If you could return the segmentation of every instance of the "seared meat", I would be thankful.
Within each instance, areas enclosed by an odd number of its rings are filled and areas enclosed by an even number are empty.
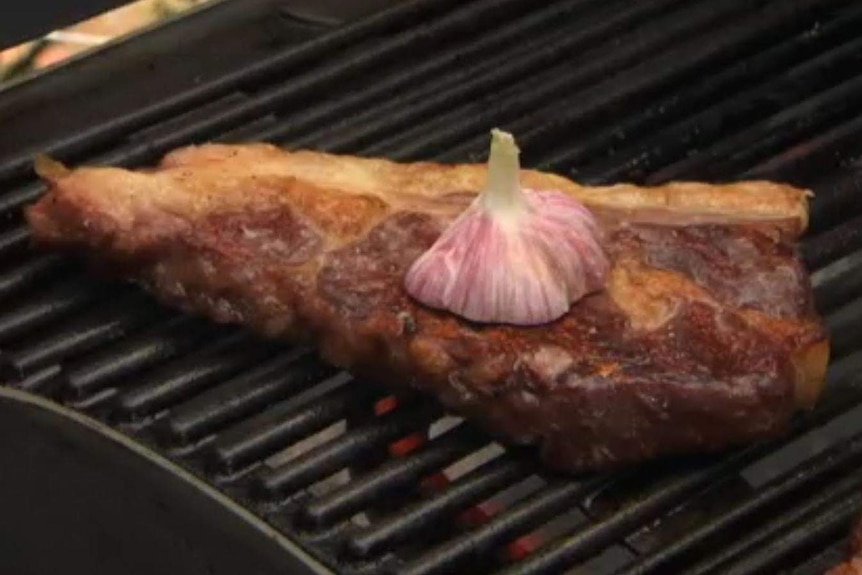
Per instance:
[[[838,566],[828,571],[826,575],[862,575],[862,558],[854,557],[849,560],[849,561]]]
[[[850,546],[853,556],[846,562],[828,571],[825,575],[862,575],[862,521],[855,528],[851,536]]]
[[[545,327],[479,326],[414,303],[401,286],[405,271],[484,185],[485,165],[396,164],[388,161],[281,150],[268,145],[206,146],[181,149],[167,156],[156,169],[138,172],[109,168],[83,168],[71,171],[52,164],[40,166],[51,190],[26,214],[37,240],[45,246],[72,250],[143,284],[164,301],[222,322],[244,324],[266,336],[315,341],[324,359],[395,387],[412,387],[434,395],[455,412],[473,418],[494,433],[516,443],[537,443],[548,464],[567,470],[599,469],[671,453],[716,450],[782,433],[795,409],[812,405],[820,392],[828,356],[827,336],[814,311],[808,276],[796,255],[794,242],[807,223],[806,191],[762,181],[721,186],[680,183],[652,189],[626,185],[587,189],[555,175],[524,171],[524,187],[565,190],[587,204],[602,221],[612,269],[606,290],[579,301],[565,317]]]

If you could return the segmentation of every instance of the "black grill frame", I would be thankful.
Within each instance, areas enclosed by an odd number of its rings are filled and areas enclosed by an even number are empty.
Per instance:
[[[589,568],[591,573],[775,573],[812,573],[837,553],[861,502],[862,428],[831,430],[862,405],[859,334],[862,329],[862,215],[858,166],[862,84],[851,68],[862,59],[862,43],[852,33],[862,19],[862,7],[848,0],[731,0],[724,2],[665,0],[555,0],[537,8],[530,0],[413,0],[281,51],[253,64],[83,130],[57,134],[0,161],[0,214],[0,372],[17,388],[45,396],[114,427],[212,484],[273,525],[334,571],[350,573],[562,573],[610,548],[612,553]],[[519,134],[527,163],[573,175],[581,181],[769,178],[815,188],[811,228],[800,249],[814,276],[817,301],[831,331],[835,357],[823,406],[800,417],[791,437],[725,454],[658,462],[610,476],[563,478],[538,466],[530,453],[512,450],[423,498],[414,492],[419,481],[491,441],[463,422],[404,457],[387,457],[392,441],[419,433],[442,415],[436,406],[400,396],[395,411],[373,414],[389,394],[368,382],[320,384],[337,376],[308,350],[286,349],[156,307],[135,290],[93,280],[63,258],[31,253],[19,209],[43,193],[30,170],[31,154],[38,149],[68,161],[133,166],[147,164],[172,148],[197,141],[267,139],[293,145],[408,159],[480,160],[487,127],[499,123]],[[532,476],[543,486],[471,530],[451,521],[459,511]],[[692,521],[690,531],[648,546],[650,534],[725,489],[740,495],[739,503]],[[519,562],[500,557],[535,531],[571,507],[583,515]],[[263,464],[284,448],[341,422],[347,431],[284,464]],[[306,488],[348,467],[358,478],[319,496]],[[821,442],[810,456],[799,456],[808,431]],[[763,460],[775,462],[760,480],[746,480]],[[426,59],[405,65],[405,54],[424,54]],[[14,112],[0,94],[0,116]],[[370,526],[350,522],[362,510]],[[296,395],[316,394],[316,399],[297,404]],[[780,455],[795,444],[790,464]],[[574,67],[567,54],[584,52]]]

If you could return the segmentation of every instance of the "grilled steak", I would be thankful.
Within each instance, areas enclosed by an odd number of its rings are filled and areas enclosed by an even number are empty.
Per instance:
[[[794,242],[807,224],[807,192],[763,181],[719,186],[684,183],[648,189],[625,185],[588,189],[556,175],[523,171],[524,187],[564,190],[588,205],[601,221],[612,269],[606,290],[580,300],[565,317],[547,326],[526,328],[474,324],[415,303],[401,287],[406,270],[484,185],[486,167],[481,165],[396,164],[389,161],[283,150],[258,143],[241,146],[209,145],[182,149],[169,154],[156,169],[138,172],[111,168],[66,169],[51,163],[39,167],[51,190],[26,215],[40,244],[75,251],[122,275],[142,283],[165,302],[219,321],[243,324],[266,336],[313,341],[327,361],[398,388],[412,387],[434,395],[454,412],[473,418],[491,432],[516,443],[536,443],[550,466],[573,471],[605,468],[671,453],[716,450],[783,433],[795,409],[812,405],[821,391],[829,345],[813,306],[808,276],[796,255]]]
[[[850,547],[853,555],[848,561],[828,571],[825,575],[862,575],[862,521],[855,528],[851,536]]]

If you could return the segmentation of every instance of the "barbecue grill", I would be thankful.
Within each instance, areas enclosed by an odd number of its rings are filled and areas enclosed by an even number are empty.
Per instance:
[[[291,2],[253,1],[216,4],[0,93],[0,213],[0,461],[0,567],[4,573],[126,573],[585,574],[818,574],[843,559],[848,532],[862,505],[862,79],[862,4],[848,0],[546,0],[408,0],[340,24],[291,11]],[[317,360],[313,350],[286,347],[161,308],[133,287],[96,280],[65,258],[31,252],[20,208],[43,193],[30,168],[35,151],[73,162],[142,166],[176,146],[197,142],[266,140],[285,145],[403,159],[482,160],[488,130],[497,125],[517,134],[528,166],[558,171],[585,183],[768,178],[810,187],[817,192],[802,252],[813,273],[817,303],[831,331],[834,354],[824,400],[816,410],[799,416],[787,438],[718,455],[672,458],[611,474],[567,477],[542,468],[528,451],[506,448],[424,399],[392,396],[373,382],[358,382]]]

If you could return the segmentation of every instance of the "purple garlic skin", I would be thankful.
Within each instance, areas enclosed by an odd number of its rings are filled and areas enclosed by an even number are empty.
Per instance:
[[[580,202],[561,191],[522,190],[519,185],[518,152],[510,135],[494,130],[489,169],[489,182],[485,190],[443,233],[434,245],[414,262],[405,278],[405,288],[414,298],[429,307],[446,310],[471,321],[483,323],[500,323],[527,326],[547,323],[562,317],[573,304],[589,293],[602,289],[610,267],[600,243],[601,230],[593,215]]]

